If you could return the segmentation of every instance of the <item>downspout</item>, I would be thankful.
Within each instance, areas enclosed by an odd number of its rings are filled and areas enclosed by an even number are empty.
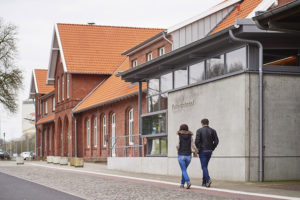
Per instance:
[[[141,145],[143,145],[143,142],[141,141],[142,137],[141,138],[142,132],[142,117],[141,119],[142,111],[142,94],[143,96],[142,91],[142,83],[143,82],[139,81],[139,85],[138,98],[138,114],[139,118],[138,122],[139,132],[139,157],[143,157],[142,152]]]
[[[167,42],[171,44],[171,46],[173,46],[173,42],[166,38],[165,31],[163,31],[163,37]]]
[[[74,122],[75,126],[74,124],[75,128],[74,126],[75,136],[75,140],[74,138],[75,142],[75,157],[77,157],[77,119],[74,115],[74,113],[72,113],[72,117],[76,120]]]
[[[258,41],[238,38],[232,33],[232,30],[229,30],[229,35],[231,39],[238,42],[247,43],[253,44],[257,46],[259,50],[259,167],[258,165],[259,171],[259,181],[262,182],[264,181],[264,177],[263,176],[264,172],[263,163],[263,48],[262,44]]]

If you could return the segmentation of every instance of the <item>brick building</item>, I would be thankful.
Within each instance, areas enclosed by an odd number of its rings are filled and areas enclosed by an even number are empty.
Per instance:
[[[37,131],[37,151],[39,156],[44,156],[51,155],[68,157],[77,156],[81,157],[85,156],[89,158],[97,156],[107,156],[107,150],[102,154],[86,150],[88,148],[83,144],[87,144],[82,127],[85,119],[75,118],[72,111],[78,104],[85,105],[83,100],[87,99],[102,83],[111,80],[110,78],[115,72],[117,68],[124,66],[128,67],[128,62],[125,57],[121,53],[163,30],[159,29],[122,27],[89,25],[62,24],[55,24],[51,48],[50,62],[48,70],[43,70],[44,74],[41,86],[54,88],[41,94],[35,91],[33,85],[31,88],[32,92],[31,97],[36,99]],[[113,82],[108,86],[109,92],[113,92],[115,89],[119,90],[118,83]],[[133,87],[127,91],[124,91],[125,96],[136,92],[136,87]],[[104,98],[101,102],[106,101],[105,97],[110,95],[105,92],[99,95]],[[93,113],[94,109],[84,112],[89,117],[89,112]],[[108,136],[102,137],[99,135],[97,138],[103,138],[108,142]],[[117,98],[123,97],[122,93],[112,97]],[[118,112],[123,112],[121,106]],[[75,134],[78,130],[78,140]],[[108,145],[101,147],[107,149]],[[117,112],[115,116],[120,116]],[[137,119],[133,122],[137,124]],[[136,124],[132,127],[138,127]],[[109,131],[109,125],[107,127]]]

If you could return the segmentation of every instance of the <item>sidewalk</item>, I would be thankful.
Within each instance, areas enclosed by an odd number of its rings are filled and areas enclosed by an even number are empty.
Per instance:
[[[256,182],[237,182],[225,181],[213,180],[212,186],[212,190],[230,190],[248,193],[255,193],[271,195],[277,195],[282,196],[295,197],[300,199],[300,181],[294,181],[262,182],[264,183]],[[76,168],[69,166],[64,166],[56,165],[51,163],[47,164],[47,162],[39,161],[31,161],[24,164],[40,165],[39,166],[63,169],[81,172],[92,173],[99,173],[105,176],[112,176],[124,178],[144,180],[168,184],[179,185],[181,177],[173,176],[169,176],[149,174],[135,173],[121,171],[111,170],[107,169],[106,164],[92,163],[85,163],[85,166],[82,168]],[[191,176],[192,187],[201,187],[202,179],[192,178]]]

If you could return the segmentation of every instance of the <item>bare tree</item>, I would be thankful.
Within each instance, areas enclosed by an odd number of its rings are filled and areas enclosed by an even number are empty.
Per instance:
[[[0,103],[7,109],[12,113],[16,112],[17,108],[17,90],[21,87],[23,78],[21,70],[17,67],[15,63],[16,55],[17,51],[16,46],[17,27],[11,24],[5,24],[0,17]]]

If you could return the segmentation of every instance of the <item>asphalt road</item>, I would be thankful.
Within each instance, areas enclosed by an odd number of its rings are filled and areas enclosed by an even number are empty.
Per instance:
[[[82,198],[81,198],[49,188],[35,183],[18,178],[5,174],[0,172],[0,200],[55,200],[82,200]]]

